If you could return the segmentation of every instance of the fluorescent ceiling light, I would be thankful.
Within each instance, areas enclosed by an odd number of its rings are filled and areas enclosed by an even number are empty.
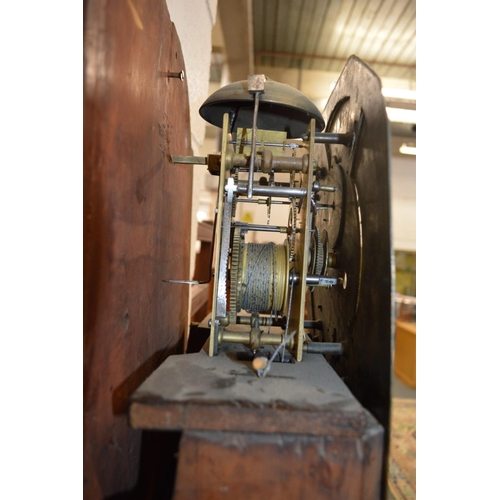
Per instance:
[[[389,88],[384,87],[382,90],[382,94],[386,97],[392,98],[409,100],[416,101],[416,90]]]
[[[416,110],[397,108],[390,107],[386,107],[387,114],[388,118],[391,122],[405,123],[412,124],[416,124]]]
[[[400,153],[405,154],[412,155],[416,155],[416,146],[409,146],[405,143],[403,143],[399,149]]]

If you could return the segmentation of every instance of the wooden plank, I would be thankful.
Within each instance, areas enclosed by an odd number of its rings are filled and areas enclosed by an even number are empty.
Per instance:
[[[84,3],[84,343],[84,497],[95,500],[129,489],[136,482],[142,433],[129,427],[127,419],[127,406],[130,395],[170,353],[179,352],[188,322],[188,287],[162,283],[162,279],[184,277],[189,273],[192,167],[172,165],[170,154],[191,154],[187,80],[168,79],[160,72],[185,70],[180,43],[164,0],[123,2],[98,0],[89,0]]]
[[[133,428],[176,430],[224,430],[269,433],[282,432],[285,428],[287,433],[307,433],[313,435],[361,435],[368,426],[378,425],[370,414],[362,407],[342,381],[322,356],[305,353],[302,363],[274,363],[266,378],[259,378],[251,367],[251,352],[240,344],[222,344],[218,356],[208,357],[206,345],[202,352],[169,357],[132,395],[130,410],[130,423]]]
[[[205,242],[211,243],[212,242],[213,234],[213,221],[204,221],[198,224],[198,230],[197,237],[200,241]]]
[[[182,434],[174,495],[174,500],[244,498],[249,500],[267,498],[284,498],[288,500],[329,499],[364,500],[379,499],[381,474],[382,438],[380,433],[367,433],[357,438],[280,434],[270,435],[249,433],[187,431]]]
[[[209,299],[210,284],[203,284],[193,287],[192,298],[192,305],[191,312],[193,316],[203,307],[205,307],[205,309]],[[205,310],[203,312],[206,316],[206,312]]]

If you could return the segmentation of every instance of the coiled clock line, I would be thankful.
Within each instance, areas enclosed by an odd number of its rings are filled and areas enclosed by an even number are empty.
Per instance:
[[[277,302],[277,280],[278,276],[277,261],[277,255],[276,251],[273,251],[273,300],[272,309],[270,313],[271,318],[278,319]],[[269,322],[268,333],[270,333],[271,326],[271,322]]]
[[[269,242],[265,244],[253,243],[247,243],[247,264],[249,271],[247,277],[246,284],[242,299],[242,308],[248,312],[263,312],[275,307],[276,300],[277,278],[277,272],[275,264],[275,246],[273,242]],[[274,304],[269,304],[269,299],[271,295],[271,280],[269,279],[270,271],[272,271],[273,279],[273,288]]]

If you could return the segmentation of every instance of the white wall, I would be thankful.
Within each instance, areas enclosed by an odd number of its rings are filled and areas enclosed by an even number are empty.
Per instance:
[[[396,250],[416,251],[416,156],[400,157],[393,156],[391,164],[392,216],[393,238],[393,245]]]
[[[191,142],[194,155],[198,155],[205,138],[205,129],[206,123],[199,114],[198,110],[209,94],[209,84],[212,41],[212,29],[216,20],[217,10],[217,0],[166,0],[167,7],[172,21],[176,28],[180,41],[184,60],[190,110]],[[204,189],[203,176],[197,175],[197,170],[204,167],[194,167],[193,190],[190,194],[192,202],[191,229],[191,235],[190,276],[185,277],[186,280],[192,278],[194,272],[195,256],[195,243],[197,239],[197,221],[196,216],[199,204],[199,192]],[[187,322],[191,315],[190,307]],[[187,336],[186,335],[185,348],[187,344]]]
[[[209,79],[212,41],[212,28],[216,20],[217,8],[217,0],[166,0],[167,5],[171,19],[174,23],[181,43],[187,79],[190,108],[190,116],[193,152],[198,155],[198,149],[203,143],[205,135],[205,122],[199,115],[198,110],[208,96]]]

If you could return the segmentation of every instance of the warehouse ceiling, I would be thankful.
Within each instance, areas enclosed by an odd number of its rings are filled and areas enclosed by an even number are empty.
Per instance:
[[[369,64],[379,76],[408,80],[415,80],[416,66],[416,0],[353,0],[349,1],[319,0],[253,0],[253,11],[254,52],[256,64],[286,67],[297,67],[305,69],[339,73],[349,56],[355,54]]]
[[[367,63],[380,78],[383,86],[388,92],[386,99],[388,107],[406,110],[401,117],[389,115],[392,135],[393,153],[399,155],[400,144],[416,145],[416,122],[415,113],[416,97],[390,97],[391,90],[416,90],[416,0],[218,0],[218,19],[214,29],[212,81],[223,78],[221,69],[226,62],[229,72],[228,81],[245,80],[250,73],[263,73],[273,79],[297,88],[314,101],[318,108],[322,110],[341,71],[350,55],[354,54]]]

